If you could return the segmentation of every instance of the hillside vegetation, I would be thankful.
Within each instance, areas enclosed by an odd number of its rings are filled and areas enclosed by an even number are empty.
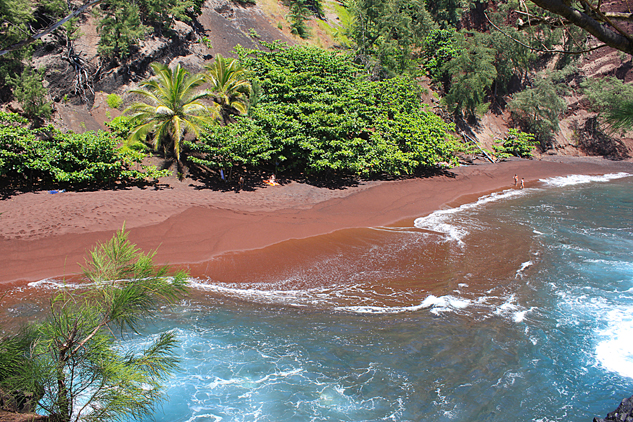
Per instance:
[[[156,146],[163,145],[162,154],[180,159],[180,135],[183,139],[184,164],[204,170],[261,168],[326,177],[412,174],[423,169],[456,164],[458,153],[472,152],[454,134],[482,143],[490,154],[509,154],[497,146],[511,138],[526,140],[516,155],[529,155],[533,138],[541,150],[596,154],[625,159],[629,154],[632,99],[630,55],[606,52],[588,32],[535,4],[511,0],[482,3],[475,0],[410,1],[392,0],[350,0],[342,3],[318,0],[287,0],[280,5],[268,0],[240,3],[194,0],[98,0],[82,3],[23,0],[0,0],[0,11],[6,24],[0,30],[3,40],[0,53],[0,99],[12,111],[23,115],[34,129],[51,121],[61,135],[43,135],[49,131],[31,130],[29,137],[40,142],[47,136],[56,146],[63,132],[106,128],[99,124],[119,115],[135,98],[126,92],[151,76],[151,62],[179,64],[193,77],[220,54],[239,58],[248,92],[238,95],[242,105],[222,105],[220,91],[225,88],[214,86],[200,94],[201,108],[215,124],[166,126],[159,132],[145,120],[144,132],[138,132],[135,118],[119,117],[109,126],[119,128],[110,135],[95,131],[96,139],[118,139],[119,146],[131,134]],[[100,178],[107,183],[115,176],[63,176],[80,170],[51,171],[30,178],[33,168],[3,164],[2,184],[20,186],[18,174],[26,174],[27,184],[90,183]],[[626,34],[631,32],[619,2],[601,2],[591,19],[616,19],[615,28]],[[21,124],[4,125],[1,155],[26,160],[11,142]],[[592,64],[607,59],[612,67],[590,74]]]

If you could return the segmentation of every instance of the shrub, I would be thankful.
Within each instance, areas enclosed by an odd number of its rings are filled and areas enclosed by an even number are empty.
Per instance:
[[[336,173],[341,175],[410,174],[420,169],[434,166],[440,162],[455,163],[454,153],[459,147],[449,133],[453,127],[437,116],[420,107],[420,87],[411,78],[397,78],[386,81],[368,81],[347,54],[339,54],[312,47],[293,47],[279,50],[279,44],[266,44],[273,52],[237,49],[245,65],[253,72],[255,84],[261,86],[261,98],[251,107],[250,118],[239,118],[234,124],[224,127],[207,129],[207,134],[201,136],[199,144],[187,143],[188,147],[199,154],[192,154],[191,161],[214,167],[226,168],[235,165],[279,164],[280,169],[293,170],[315,175]]]
[[[505,139],[496,139],[493,148],[496,155],[500,158],[505,158],[513,156],[525,158],[526,157],[533,157],[532,153],[538,142],[533,134],[522,132],[516,129],[509,129]]]
[[[495,59],[495,51],[481,43],[477,35],[467,38],[462,34],[458,38],[457,47],[462,53],[446,63],[443,69],[450,79],[450,88],[444,100],[450,111],[458,113],[464,111],[471,115],[481,114],[488,110],[485,100],[487,93],[497,76],[497,71],[494,65]]]
[[[47,90],[43,85],[43,69],[36,70],[28,66],[20,75],[10,79],[10,84],[14,87],[13,94],[22,107],[26,116],[32,119],[49,119],[52,113],[52,108],[50,102],[46,101]]]
[[[446,29],[436,29],[429,32],[425,38],[423,44],[422,61],[423,65],[433,80],[438,81],[442,80],[445,74],[445,70],[443,66],[452,59],[460,55],[460,50],[455,43],[456,33],[454,29],[444,30]]]
[[[107,132],[63,133],[50,126],[35,131],[21,126],[23,122],[14,115],[5,113],[0,118],[0,175],[4,179],[3,183],[17,188],[26,184],[31,187],[42,187],[59,184],[70,186],[104,185],[118,181],[132,182],[165,176],[170,172],[159,171],[153,166],[145,166],[139,165],[146,155],[133,151],[118,151],[117,146],[122,140]]]
[[[113,109],[119,109],[123,102],[123,99],[118,95],[114,93],[108,95],[106,100],[109,107]]]

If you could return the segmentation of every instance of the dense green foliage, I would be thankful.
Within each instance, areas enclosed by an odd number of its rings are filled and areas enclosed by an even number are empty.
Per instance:
[[[278,49],[279,45],[272,45],[273,52],[238,49],[245,67],[253,71],[255,83],[262,88],[259,100],[251,109],[249,118],[240,118],[233,125],[217,128],[202,136],[199,143],[188,142],[187,146],[195,153],[190,159],[194,163],[217,167],[227,167],[240,163],[279,165],[280,169],[293,170],[313,174],[329,173],[366,175],[383,173],[394,174],[410,174],[422,168],[434,166],[441,162],[455,163],[454,152],[459,148],[449,133],[453,127],[422,107],[420,101],[420,89],[415,81],[405,78],[374,82],[367,80],[360,68],[351,61],[349,55],[329,52],[318,48],[298,47]]]
[[[30,26],[34,20],[32,13],[30,0],[0,0],[0,18],[3,22],[0,26],[0,49],[5,48],[20,41],[24,38],[24,34],[28,33]],[[22,66],[22,62],[25,58],[29,57],[32,51],[32,47],[27,47],[10,52],[4,56],[0,56],[0,88],[8,82],[6,78],[17,73]]]
[[[114,93],[108,95],[106,100],[109,107],[114,109],[118,109],[122,104],[123,103],[123,99],[118,95]]]
[[[461,51],[457,44],[457,32],[453,29],[436,29],[428,32],[423,42],[422,59],[422,64],[432,79],[437,82],[444,79],[446,72],[444,66],[454,58],[460,55]]]
[[[505,139],[496,139],[493,148],[496,154],[500,158],[505,158],[513,156],[525,158],[534,156],[532,153],[538,143],[535,139],[534,135],[522,132],[516,129],[509,129]]]
[[[479,41],[477,34],[472,34],[474,40],[469,40],[460,33],[457,43],[460,54],[448,62],[444,67],[450,79],[450,88],[444,100],[452,111],[466,111],[469,115],[481,114],[487,110],[485,98],[488,91],[497,76],[497,70],[494,64],[495,58],[495,51]]]
[[[175,335],[170,332],[163,333],[142,351],[134,353],[121,351],[113,332],[137,332],[141,321],[157,314],[162,305],[172,303],[186,292],[186,273],[180,273],[168,278],[168,267],[153,268],[153,253],[144,254],[128,241],[127,234],[122,230],[106,243],[96,245],[84,271],[89,288],[62,288],[52,297],[47,320],[30,326],[23,332],[0,339],[0,389],[12,392],[31,393],[40,408],[58,422],[80,421],[118,421],[150,416],[157,402],[164,398],[163,382],[176,370],[178,361],[174,355]]]
[[[98,29],[100,37],[98,47],[98,53],[104,57],[125,57],[129,55],[132,47],[146,34],[147,28],[141,22],[139,4],[125,0],[111,0],[111,4],[105,10],[98,24]]]
[[[129,182],[142,181],[167,175],[166,171],[158,171],[154,166],[141,166],[140,163],[145,155],[134,151],[122,152],[117,150],[117,144],[122,141],[108,132],[62,133],[51,126],[35,130],[24,127],[26,121],[15,114],[7,113],[0,113],[0,183],[16,188],[21,187],[73,186],[78,187],[94,185],[98,186],[120,181]]]
[[[133,104],[124,111],[129,114],[134,126],[130,133],[127,144],[132,145],[138,142],[143,142],[151,134],[152,144],[156,151],[162,145],[173,150],[176,159],[180,162],[181,141],[184,135],[188,131],[199,135],[200,128],[205,125],[214,123],[212,114],[216,111],[202,103],[201,99],[208,97],[209,93],[205,91],[196,90],[204,81],[203,74],[192,75],[178,64],[175,68],[171,69],[166,65],[153,63],[152,68],[156,77],[139,83],[140,88],[128,91],[143,97],[150,103],[138,102]]]

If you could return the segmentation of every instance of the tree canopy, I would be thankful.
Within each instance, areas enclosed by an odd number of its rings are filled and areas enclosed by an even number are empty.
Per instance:
[[[433,167],[442,162],[454,163],[458,144],[450,134],[452,126],[424,108],[420,101],[420,88],[416,81],[405,77],[382,81],[370,81],[361,67],[353,63],[349,54],[342,54],[311,47],[285,47],[272,43],[270,52],[237,49],[242,62],[253,74],[254,82],[262,88],[259,100],[251,109],[248,117],[240,117],[234,124],[209,129],[201,134],[200,142],[186,142],[193,153],[189,160],[197,164],[223,168],[244,164],[257,165],[266,164],[288,170],[313,174],[348,174],[367,175],[383,173],[396,175],[413,173],[424,168]]]

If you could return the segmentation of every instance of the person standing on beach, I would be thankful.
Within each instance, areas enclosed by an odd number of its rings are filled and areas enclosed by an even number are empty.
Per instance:
[[[517,186],[518,182],[518,177],[516,173],[514,176],[514,186]]]
[[[524,178],[521,178],[521,189],[524,189]]]

